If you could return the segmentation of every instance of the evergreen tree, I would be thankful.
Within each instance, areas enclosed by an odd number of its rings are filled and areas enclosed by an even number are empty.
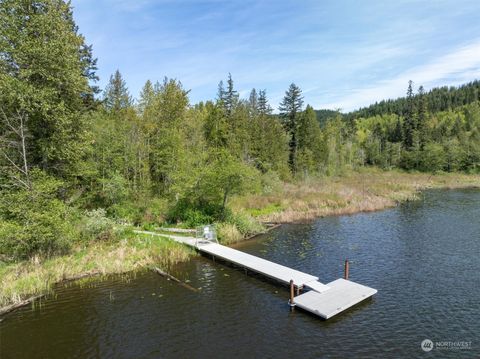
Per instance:
[[[480,81],[476,80],[469,83],[456,87],[445,87],[434,88],[425,94],[428,112],[433,113],[444,111],[457,107],[469,104],[480,100]],[[404,115],[407,111],[407,99],[404,97],[393,100],[383,100],[372,105],[344,115],[347,119],[351,120],[355,118],[365,117],[369,117],[377,115],[392,114]]]
[[[151,81],[147,79],[147,81],[142,89],[140,93],[140,96],[138,106],[140,113],[144,113],[146,109],[152,105],[155,98],[155,93],[153,85]]]
[[[228,142],[228,125],[224,116],[223,111],[223,107],[218,103],[213,103],[210,101],[208,101],[205,106],[206,117],[204,127],[204,135],[208,145],[215,148],[226,147]]]
[[[149,139],[150,144],[149,149],[149,161],[151,177],[154,183],[155,190],[159,193],[168,194],[173,184],[177,172],[187,170],[184,168],[186,161],[185,146],[185,142],[187,134],[184,132],[189,104],[188,93],[179,81],[165,78],[156,95],[155,103],[152,115],[154,119],[153,127]]]
[[[109,84],[107,86],[104,92],[104,102],[106,109],[113,112],[117,112],[121,110],[132,106],[132,99],[128,91],[125,80],[122,77],[122,76],[118,69],[114,74],[110,76]]]
[[[427,140],[426,132],[427,110],[427,105],[425,93],[423,86],[420,86],[418,90],[417,101],[417,106],[416,104],[417,112],[417,129],[419,133],[420,146],[423,150],[423,148]]]
[[[254,117],[258,115],[259,111],[258,96],[257,92],[255,88],[253,88],[250,93],[248,101],[248,105],[250,114],[250,117]]]
[[[286,93],[279,107],[281,117],[285,128],[290,137],[289,144],[290,151],[289,160],[290,169],[294,174],[296,171],[296,154],[298,143],[297,135],[298,125],[298,120],[302,110],[303,102],[302,90],[296,85],[292,83]]]
[[[315,172],[319,158],[319,144],[321,136],[321,132],[319,123],[316,117],[316,114],[313,108],[309,105],[307,105],[306,109],[299,118],[298,129],[298,148],[300,155],[297,161],[297,167],[303,171],[304,176],[308,176],[308,173]]]
[[[414,138],[414,133],[416,129],[416,124],[415,101],[413,93],[413,82],[410,80],[408,85],[406,102],[407,102],[404,125],[404,139],[405,146],[408,150],[413,146]]]
[[[217,94],[217,101],[223,104],[221,105],[223,106],[225,102],[225,100],[226,94],[223,82],[223,80],[221,80],[218,85]]]
[[[234,89],[234,85],[232,77],[230,73],[228,75],[227,84],[227,88],[225,92],[224,93],[224,101],[223,99],[225,111],[229,118],[232,114],[235,108],[238,103],[239,97],[238,92]]]
[[[318,122],[316,116],[314,109],[308,104],[304,112],[299,116],[298,127],[298,148],[308,148],[315,152],[315,148],[317,147],[320,137],[320,127]]]
[[[266,94],[266,90],[261,90],[259,91],[258,100],[258,111],[260,115],[270,115],[273,111],[273,110],[269,104],[268,101]]]
[[[92,57],[91,48],[85,44],[83,36],[79,34],[73,19],[70,3],[60,0],[29,1],[17,0],[0,1],[0,89],[0,102],[3,113],[3,119],[14,119],[22,115],[29,136],[25,149],[25,157],[30,166],[39,167],[53,174],[65,177],[81,176],[84,171],[83,164],[89,149],[89,137],[88,124],[84,113],[93,105],[91,100],[95,89],[88,83],[95,80],[95,61]],[[0,137],[4,130],[0,124]]]
[[[404,140],[403,132],[403,128],[402,123],[400,118],[398,118],[395,124],[395,127],[390,138],[390,141],[396,143],[402,143]]]

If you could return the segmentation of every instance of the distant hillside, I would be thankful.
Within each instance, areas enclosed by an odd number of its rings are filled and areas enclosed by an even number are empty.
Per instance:
[[[456,87],[450,87],[446,86],[433,89],[425,93],[428,111],[431,113],[450,110],[480,100],[480,80],[475,81]],[[364,108],[348,113],[343,116],[347,119],[351,119],[363,117],[370,117],[378,115],[391,114],[395,114],[403,116],[407,113],[407,100],[405,96],[397,99],[383,100]]]
[[[318,120],[322,128],[328,120],[337,117],[338,115],[343,116],[342,114],[337,111],[333,110],[325,109],[321,109],[319,110],[315,110],[317,120]]]

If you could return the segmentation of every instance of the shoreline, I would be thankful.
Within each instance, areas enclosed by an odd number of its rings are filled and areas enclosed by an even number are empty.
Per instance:
[[[102,243],[97,241],[83,246],[79,246],[67,255],[54,257],[43,261],[36,256],[30,260],[10,264],[0,267],[0,276],[2,280],[0,284],[0,317],[14,310],[29,304],[40,297],[49,294],[56,285],[87,278],[129,273],[150,269],[156,266],[166,269],[180,262],[186,261],[194,254],[193,250],[186,247],[165,237],[161,240],[155,240],[148,236],[136,234],[128,238],[113,242]]]
[[[301,223],[310,222],[318,218],[335,215],[348,215],[358,213],[376,211],[394,207],[400,203],[417,200],[421,192],[431,189],[480,189],[480,175],[454,174],[438,174],[410,173],[395,171],[368,170],[362,172],[350,173],[343,177],[336,177],[310,180],[297,184],[286,184],[281,190],[274,194],[257,196],[247,196],[237,199],[234,205],[237,210],[246,212],[252,215],[261,222],[280,223]]]
[[[420,192],[430,189],[480,189],[480,175],[450,174],[437,175],[374,171],[369,171],[365,173],[351,174],[345,177],[329,178],[293,184],[285,184],[282,191],[274,195],[247,196],[238,198],[234,205],[234,209],[248,212],[259,222],[274,224],[261,233],[252,233],[244,238],[234,241],[225,240],[227,245],[238,244],[254,238],[286,223],[306,223],[322,217],[377,211],[393,207],[401,203],[419,199]],[[151,236],[137,235],[112,243],[101,243],[95,242],[76,249],[67,255],[41,261],[37,258],[0,267],[1,282],[0,317],[47,295],[54,286],[69,281],[75,281],[82,278],[148,270],[158,266],[166,270],[172,265],[190,259],[194,251],[165,237],[164,241],[152,240]]]

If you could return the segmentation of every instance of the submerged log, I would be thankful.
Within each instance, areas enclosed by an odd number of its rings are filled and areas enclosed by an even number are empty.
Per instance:
[[[193,287],[175,277],[168,273],[164,271],[157,267],[154,267],[153,269],[156,273],[165,277],[176,282],[182,286],[190,290],[195,292],[199,292],[199,289]]]
[[[102,273],[99,271],[89,271],[91,272],[87,272],[65,278],[61,280],[58,284],[63,283],[74,281],[85,278],[101,275]],[[120,274],[124,274],[122,273],[117,273]]]
[[[22,307],[27,305],[40,298],[45,297],[46,294],[40,294],[42,295],[38,295],[30,297],[17,303],[16,303],[0,308],[0,315],[3,315]]]

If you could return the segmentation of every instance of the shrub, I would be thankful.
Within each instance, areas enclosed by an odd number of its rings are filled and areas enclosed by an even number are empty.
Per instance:
[[[124,201],[124,202],[111,206],[108,210],[108,214],[114,218],[118,221],[131,224],[138,225],[142,224],[142,217],[143,219],[142,210],[142,206],[138,205],[133,202],[129,201]]]
[[[208,215],[197,209],[187,209],[183,216],[183,221],[185,226],[191,228],[201,225],[206,224],[213,222],[212,217]]]
[[[169,210],[167,217],[167,222],[173,223],[182,222],[187,227],[194,227],[199,225],[208,224],[221,219],[224,217],[225,213],[230,213],[229,210],[224,210],[219,204],[206,202],[193,202],[187,199],[181,199]]]
[[[105,240],[111,239],[116,236],[115,225],[114,221],[106,216],[106,210],[101,208],[96,210],[86,211],[83,219],[80,225],[80,232],[83,238],[87,240],[98,240],[96,239]]]
[[[73,223],[75,222],[73,213],[63,202],[56,198],[56,194],[62,182],[57,181],[41,172],[35,170],[32,174],[32,189],[3,190],[0,197],[0,252],[6,260],[26,259],[35,254],[39,254],[43,256],[49,256],[53,254],[67,252],[72,241],[76,239]]]
[[[281,181],[279,176],[276,172],[272,171],[268,171],[261,176],[261,182],[262,190],[263,194],[270,194],[275,193],[280,191],[282,187],[282,181]]]
[[[164,222],[166,218],[166,214],[168,211],[168,203],[167,199],[161,198],[154,198],[142,202],[145,204],[145,208],[142,211],[142,216],[141,221],[144,223],[151,223],[160,224]]]
[[[421,168],[425,171],[436,172],[440,171],[444,169],[446,164],[446,157],[444,149],[441,145],[434,143],[429,143],[425,145],[425,149],[422,153],[421,164]]]
[[[250,215],[241,211],[240,213],[232,214],[226,219],[227,223],[233,224],[237,229],[244,237],[255,234],[264,232],[265,228],[264,226]]]
[[[212,206],[216,207],[220,207],[221,211],[225,210],[229,199],[234,195],[253,192],[257,192],[260,184],[259,177],[259,172],[255,169],[238,160],[226,151],[222,150],[212,155],[212,161],[205,168],[200,177],[197,185],[194,190],[187,195],[197,204],[197,208],[207,203]]]
[[[133,200],[126,200],[109,208],[108,213],[116,219],[117,221],[125,223],[132,224],[136,226],[155,225],[157,226],[165,222],[168,209],[168,203],[166,199],[162,198],[148,198],[140,197],[139,199]]]
[[[116,173],[112,174],[110,178],[100,179],[99,182],[102,189],[99,193],[99,198],[101,202],[106,206],[110,206],[121,202],[128,198],[130,191],[129,193],[128,181],[121,175]]]
[[[218,240],[222,243],[226,244],[233,243],[237,242],[243,239],[243,236],[234,224],[228,223],[221,223],[217,225],[217,234]]]

